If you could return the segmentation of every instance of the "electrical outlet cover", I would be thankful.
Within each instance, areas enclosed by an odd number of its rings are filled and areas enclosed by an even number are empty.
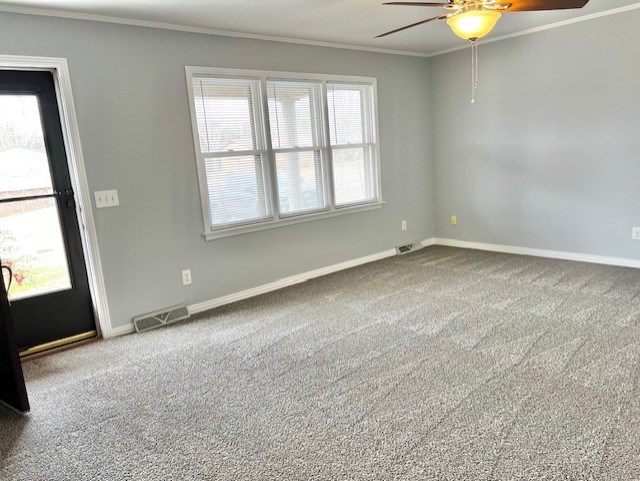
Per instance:
[[[189,285],[192,283],[191,270],[189,269],[182,271],[182,275],[183,285]]]

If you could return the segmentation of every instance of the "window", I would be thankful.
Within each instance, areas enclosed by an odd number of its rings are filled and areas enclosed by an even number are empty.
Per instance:
[[[279,212],[283,217],[309,211],[325,209],[329,205],[326,185],[326,167],[327,152],[324,134],[322,111],[322,84],[318,82],[310,82],[279,80],[267,80],[268,105],[272,147],[275,159]]]
[[[210,239],[381,206],[375,102],[375,79],[186,67],[191,106],[206,237]]]
[[[194,78],[194,101],[202,165],[207,188],[208,206],[211,225],[218,228],[270,219],[273,211],[270,198],[267,152],[262,123],[260,84],[259,80],[240,79]]]
[[[376,197],[377,174],[375,166],[376,150],[373,108],[372,90],[370,86],[349,84],[328,83],[329,125],[333,164],[335,200],[337,206],[341,206],[356,203],[365,203],[375,201]]]

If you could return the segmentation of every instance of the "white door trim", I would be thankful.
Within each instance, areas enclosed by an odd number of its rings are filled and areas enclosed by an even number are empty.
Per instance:
[[[78,219],[82,241],[87,272],[97,327],[101,336],[105,338],[112,337],[112,331],[109,311],[92,208],[90,192],[87,180],[72,92],[70,75],[66,58],[0,55],[0,70],[44,70],[53,72],[60,109],[60,115],[71,181],[76,197],[76,212]]]

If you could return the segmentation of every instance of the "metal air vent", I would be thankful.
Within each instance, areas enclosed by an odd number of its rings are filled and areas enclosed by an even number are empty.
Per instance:
[[[397,255],[403,255],[421,248],[421,243],[417,241],[412,241],[412,242],[405,244],[396,246],[396,251]]]
[[[177,305],[132,318],[137,333],[140,332],[160,327],[190,318],[186,305]]]

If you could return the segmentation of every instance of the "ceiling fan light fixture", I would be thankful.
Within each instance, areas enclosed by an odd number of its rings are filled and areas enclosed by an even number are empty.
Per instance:
[[[493,10],[476,9],[453,15],[447,19],[447,23],[456,35],[466,40],[474,41],[485,36],[493,29],[501,15],[498,11]]]

